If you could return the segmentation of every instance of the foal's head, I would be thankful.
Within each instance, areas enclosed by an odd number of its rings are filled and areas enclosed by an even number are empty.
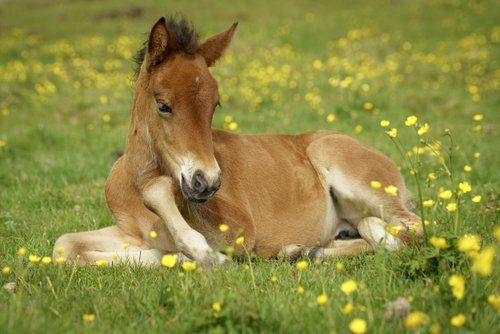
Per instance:
[[[211,126],[213,112],[219,104],[218,84],[210,73],[208,68],[218,60],[230,43],[236,28],[236,22],[227,30],[208,39],[203,43],[198,44],[198,36],[190,24],[183,20],[178,21],[161,18],[153,27],[150,34],[139,75],[139,85],[143,87],[146,100],[142,105],[146,107],[141,112],[154,148],[169,173],[179,181],[184,196],[189,200],[195,202],[203,202],[212,196],[221,186],[220,168],[214,156]]]

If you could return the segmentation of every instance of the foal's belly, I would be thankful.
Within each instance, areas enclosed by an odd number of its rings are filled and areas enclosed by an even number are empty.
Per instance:
[[[274,136],[270,135],[228,136],[222,142],[215,140],[216,157],[222,169],[223,181],[222,192],[226,186],[240,190],[236,199],[240,201],[249,209],[255,232],[255,251],[257,255],[265,257],[277,255],[283,245],[302,244],[311,246],[324,244],[332,238],[338,219],[327,188],[307,157],[306,150],[309,143],[307,136]]]

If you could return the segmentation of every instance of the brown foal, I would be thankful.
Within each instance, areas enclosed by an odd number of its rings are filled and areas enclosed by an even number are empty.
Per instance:
[[[293,259],[302,253],[311,257],[352,255],[372,251],[379,246],[394,251],[413,235],[422,235],[420,218],[408,209],[409,195],[400,172],[392,161],[380,152],[343,134],[329,131],[319,131],[296,135],[238,135],[211,128],[212,116],[219,102],[218,84],[208,70],[222,55],[232,40],[237,24],[201,43],[191,25],[183,21],[161,19],[153,26],[141,59],[125,153],[113,166],[104,189],[107,202],[117,225],[94,231],[64,234],[57,240],[54,255],[76,259],[81,265],[106,259],[109,263],[130,262],[146,265],[158,264],[165,253],[176,253],[206,265],[221,263],[227,259],[220,251],[240,237],[244,237],[244,243],[235,246],[235,252],[241,252],[243,247],[261,257],[286,256]],[[362,238],[349,240],[335,240],[335,235],[344,225],[356,231]],[[387,194],[383,188],[375,189],[369,185],[372,180],[397,187],[397,194]],[[386,226],[395,226],[401,229],[396,237],[386,231]],[[223,234],[219,228],[222,223],[230,229]]]

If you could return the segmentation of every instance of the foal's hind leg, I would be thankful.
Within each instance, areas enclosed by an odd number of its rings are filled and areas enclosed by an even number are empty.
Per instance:
[[[348,222],[359,230],[358,225],[363,222],[365,217],[377,217],[387,222],[389,226],[397,226],[401,228],[397,236],[406,242],[412,241],[412,232],[417,238],[421,236],[423,231],[420,218],[409,210],[408,205],[409,194],[402,177],[394,162],[380,152],[360,142],[342,134],[329,134],[313,141],[307,149],[307,154],[310,160],[332,195],[332,199],[338,209],[340,218]],[[378,181],[382,186],[376,189],[371,186],[372,181]],[[384,188],[391,186],[397,191],[386,192]]]

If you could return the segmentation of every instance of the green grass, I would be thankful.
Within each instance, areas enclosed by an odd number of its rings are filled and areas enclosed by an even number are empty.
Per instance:
[[[486,299],[491,294],[500,295],[498,257],[494,260],[492,276],[484,277],[471,271],[471,260],[456,250],[455,241],[465,233],[480,234],[483,244],[500,248],[491,231],[498,222],[498,153],[500,28],[498,24],[500,8],[498,1],[255,1],[249,2],[217,1],[111,1],[13,1],[0,4],[0,141],[0,267],[9,266],[12,273],[0,276],[0,283],[16,282],[16,291],[0,290],[0,333],[97,332],[105,333],[170,332],[277,332],[296,333],[348,332],[348,324],[354,317],[367,320],[369,333],[390,333],[406,331],[401,321],[383,321],[386,304],[400,296],[413,297],[412,309],[427,313],[430,322],[416,331],[428,332],[432,324],[440,324],[443,332],[488,333],[500,332],[499,315]],[[241,259],[226,267],[183,274],[181,269],[148,269],[120,266],[110,268],[30,265],[15,252],[25,246],[29,254],[50,255],[54,240],[63,233],[97,229],[114,223],[103,198],[104,182],[115,158],[112,152],[123,149],[133,97],[133,53],[139,48],[152,24],[162,15],[181,12],[194,21],[204,37],[227,28],[235,19],[241,23],[230,53],[213,71],[220,83],[223,106],[214,117],[214,127],[225,128],[230,115],[241,133],[294,133],[317,129],[333,129],[347,133],[380,149],[400,164],[410,189],[415,195],[417,186],[397,150],[378,123],[385,118],[400,131],[398,136],[406,151],[419,145],[413,130],[402,125],[408,115],[417,115],[421,124],[428,122],[432,129],[422,138],[441,141],[445,153],[450,144],[444,129],[450,129],[453,139],[453,186],[438,160],[427,152],[420,155],[419,174],[425,199],[433,198],[438,204],[425,210],[429,235],[445,236],[452,247],[440,253],[428,244],[391,254],[380,251],[373,255],[313,263],[300,276],[305,293],[297,294],[298,276],[294,264],[278,260],[252,260],[257,290],[253,286],[247,260]],[[460,181],[469,181],[473,191],[461,196],[457,230],[454,215],[447,212],[437,194],[440,188],[456,190]],[[458,300],[451,295],[447,277],[459,273],[466,278],[465,298]],[[348,297],[339,290],[340,284],[349,278],[358,281],[358,291]],[[450,318],[460,312],[468,318],[462,328],[450,327]],[[355,305],[353,313],[344,316],[341,309],[349,301]],[[329,298],[325,305],[317,305],[315,297],[324,292]],[[82,314],[96,314],[93,324],[83,323]],[[222,302],[222,310],[215,317],[212,302]],[[426,182],[426,174],[435,172],[438,180]],[[338,260],[346,265],[343,273],[335,269]],[[481,203],[472,203],[472,195],[482,195]],[[473,121],[474,114],[484,114],[484,121]],[[332,123],[325,121],[330,113],[337,118]],[[363,106],[369,101],[379,113]],[[464,164],[473,167],[469,174],[463,170]],[[104,123],[103,115],[112,117]]]

